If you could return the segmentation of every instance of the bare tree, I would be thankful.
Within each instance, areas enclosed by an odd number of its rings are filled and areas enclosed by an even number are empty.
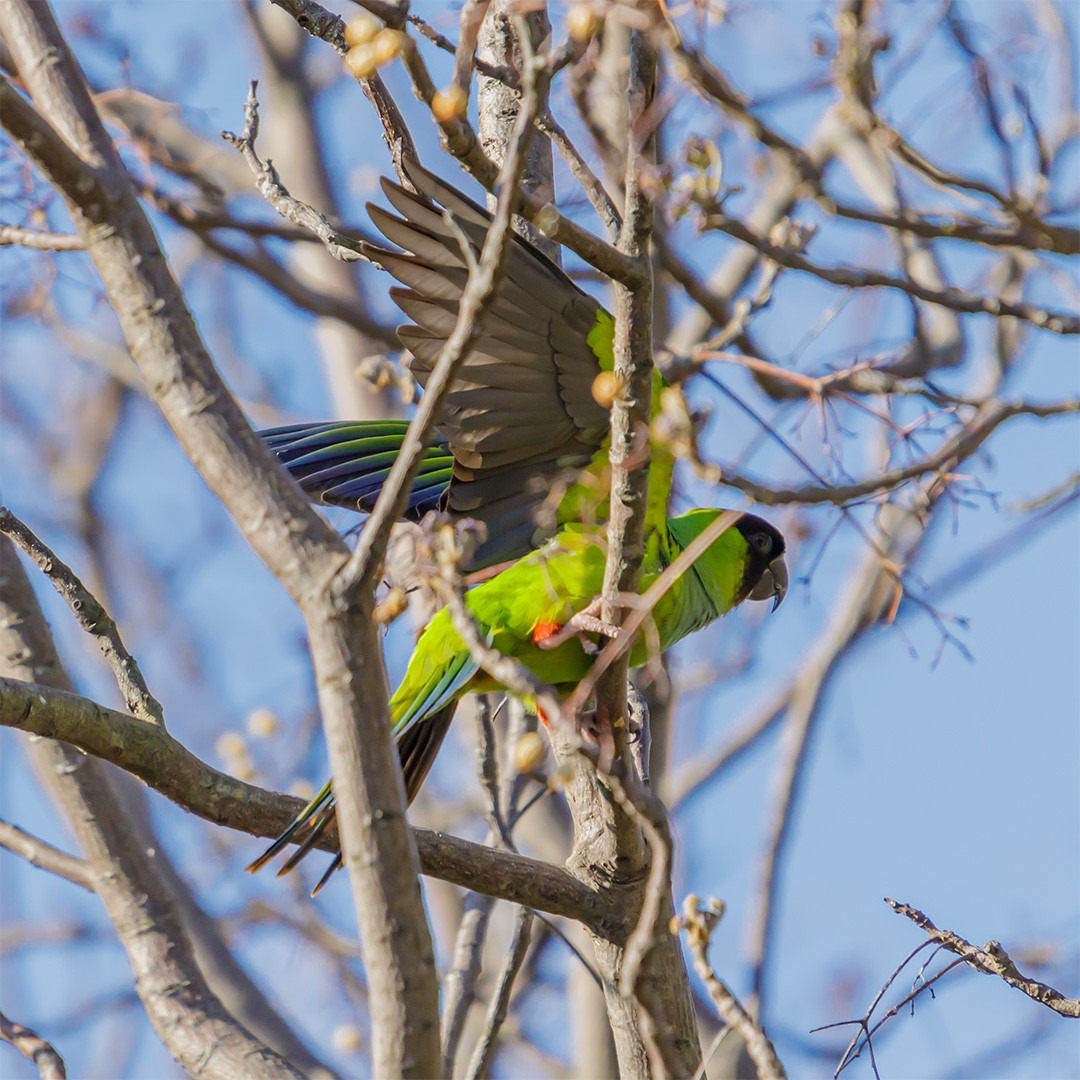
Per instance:
[[[450,12],[361,0],[339,14],[309,0],[171,6],[153,43],[138,27],[150,5],[53,10],[37,0],[0,0],[4,306],[4,508],[0,513],[0,717],[12,749],[4,758],[4,1039],[43,1075],[140,1075],[171,1057],[191,1076],[406,1075],[745,1076],[848,1067],[862,1051],[885,1076],[901,1010],[971,968],[1021,992],[1007,1005],[1028,1034],[1077,1013],[1067,955],[1032,941],[976,947],[908,905],[889,902],[929,935],[902,965],[886,930],[850,993],[806,982],[779,932],[786,900],[812,885],[795,874],[794,831],[811,803],[809,768],[837,684],[877,638],[930,640],[934,660],[967,651],[962,620],[942,605],[961,586],[985,596],[1007,559],[1040,545],[1075,508],[1080,474],[1075,454],[1077,293],[1075,25],[1058,5],[881,4],[846,0],[808,8],[584,2],[560,6],[469,0]],[[420,460],[501,281],[514,228],[607,300],[615,320],[607,564],[599,617],[624,628],[566,702],[475,634],[462,598],[462,530],[396,527]],[[252,429],[283,418],[394,416],[415,399],[356,198],[411,156],[488,195],[492,219],[448,336],[372,515],[363,523],[313,510]],[[741,614],[682,651],[676,667],[655,655],[629,692],[625,640],[648,625],[653,589],[631,610],[621,600],[638,591],[650,450],[679,459],[672,502],[776,507],[809,602],[780,631]],[[409,814],[391,737],[384,655],[408,648],[399,581],[407,584],[415,622],[443,603],[480,664],[552,717],[552,760],[526,712],[483,698]],[[310,902],[299,885],[239,876],[255,838],[278,835],[329,758],[339,816],[318,846],[343,851],[349,878]],[[993,518],[942,574],[927,561],[945,527],[985,502]],[[808,923],[840,967],[853,952],[842,921],[825,911]],[[723,904],[696,899],[713,880],[745,924],[746,962],[731,955]],[[615,744],[610,762],[576,734],[587,698]],[[755,760],[774,775],[762,806],[741,788],[738,768]],[[1050,872],[1030,883],[1059,923],[1073,911]],[[1054,708],[1045,751],[1068,756],[1068,700]],[[213,123],[193,108],[204,67],[216,77]],[[125,959],[86,969],[77,950],[120,943]],[[1077,596],[1051,574],[1061,627],[1076,621]],[[694,726],[751,703],[718,743]],[[42,957],[55,945],[80,979],[59,987]],[[1012,790],[1008,767],[979,765],[985,785]],[[992,1045],[955,1018],[971,1060]],[[1011,468],[1007,501],[988,486],[1001,461]],[[933,945],[909,993],[898,973]],[[964,809],[943,799],[937,819],[944,835]],[[1047,864],[1065,857],[1065,836],[1045,839]],[[654,365],[668,383],[651,415]],[[782,983],[814,1002],[796,1013]],[[724,873],[706,872],[731,837]],[[707,838],[694,807],[710,805]]]

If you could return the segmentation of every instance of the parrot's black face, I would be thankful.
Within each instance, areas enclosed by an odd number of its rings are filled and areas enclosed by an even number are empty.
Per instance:
[[[747,564],[740,593],[742,599],[761,600],[773,599],[773,611],[779,606],[786,594],[788,583],[788,573],[784,557],[786,546],[782,534],[773,526],[761,518],[751,514],[744,514],[734,526],[748,542]]]

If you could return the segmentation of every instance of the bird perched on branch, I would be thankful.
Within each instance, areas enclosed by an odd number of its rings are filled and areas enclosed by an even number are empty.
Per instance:
[[[610,489],[609,410],[618,389],[613,373],[614,322],[610,314],[526,240],[516,235],[510,241],[506,266],[474,347],[460,368],[436,437],[428,448],[412,486],[406,514],[415,521],[434,509],[480,522],[487,536],[472,555],[470,568],[499,568],[463,598],[483,642],[522,664],[557,691],[568,692],[586,675],[600,637],[618,632],[589,615],[602,591],[606,557],[603,530],[591,527],[605,520]],[[397,332],[413,356],[412,372],[423,387],[454,324],[470,266],[481,250],[491,217],[485,210],[407,158],[406,174],[416,193],[384,179],[383,188],[397,215],[369,205],[372,222],[400,252],[367,245],[364,252],[405,286],[390,292],[412,323]],[[650,612],[650,641],[660,652],[748,599],[781,601],[787,587],[784,539],[769,523],[746,513],[714,539]],[[479,665],[444,608],[425,627],[389,707],[410,803],[428,773],[462,695],[501,688]],[[296,425],[262,432],[268,444],[309,495],[324,504],[371,510],[405,437],[407,421],[365,421]],[[699,510],[668,519],[674,457],[665,446],[652,447],[640,588],[642,593],[724,510]],[[331,783],[327,783],[274,844],[247,869],[257,871],[306,829],[306,836],[280,872],[291,870],[315,845],[335,816]],[[641,634],[630,643],[631,666],[648,660],[647,642]],[[665,384],[655,374],[651,406],[655,417]],[[537,517],[545,501],[553,511],[546,521]],[[315,891],[341,862],[338,855]]]
[[[573,689],[588,672],[598,635],[615,632],[593,622],[578,631],[574,619],[602,593],[606,554],[602,532],[572,524],[544,546],[465,594],[465,603],[481,639],[498,652],[518,660],[545,683],[564,693]],[[788,580],[783,537],[771,524],[745,513],[716,538],[660,598],[650,614],[654,646],[661,652],[748,599],[773,601],[774,609],[784,597]],[[500,685],[481,669],[444,608],[430,621],[419,638],[402,681],[390,700],[390,715],[399,750],[408,801],[415,797],[447,732],[459,699],[468,692],[498,690]],[[644,592],[689,544],[725,512],[717,509],[698,509],[668,520],[647,534],[639,589]],[[262,867],[307,826],[309,832],[279,873],[287,873],[315,844],[334,817],[332,786],[329,781],[275,842],[247,868],[253,872]],[[630,645],[630,666],[641,666],[649,657],[649,641],[640,633]],[[317,892],[342,861],[339,853],[316,888]]]
[[[459,370],[436,437],[428,448],[410,494],[406,516],[416,521],[435,508],[482,523],[487,534],[472,556],[473,569],[509,561],[534,549],[566,522],[605,520],[609,491],[609,409],[619,389],[613,373],[614,322],[612,316],[530,243],[514,233],[494,300],[480,321],[481,335]],[[369,203],[370,220],[399,251],[364,244],[365,255],[404,285],[389,292],[412,323],[398,328],[400,341],[412,354],[411,373],[425,387],[441,348],[453,329],[468,274],[465,244],[477,258],[492,219],[487,211],[407,157],[403,165],[416,194],[384,178],[381,185],[397,215]],[[262,431],[262,437],[306,492],[317,502],[364,511],[371,510],[405,437],[408,421],[375,420],[300,424]],[[656,445],[650,463],[648,522],[662,524],[672,484],[673,456],[663,445]],[[658,411],[663,381],[655,374],[652,412]],[[547,520],[538,524],[537,511],[557,492]]]

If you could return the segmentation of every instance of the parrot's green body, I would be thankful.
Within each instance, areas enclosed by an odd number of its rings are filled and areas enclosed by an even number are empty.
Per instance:
[[[524,558],[491,581],[467,593],[465,603],[491,648],[520,660],[542,681],[556,688],[572,688],[585,675],[591,660],[576,637],[545,650],[537,628],[561,627],[601,593],[606,552],[596,535],[577,526],[563,530],[550,546]],[[425,628],[406,673],[390,704],[396,734],[401,733],[465,691],[482,692],[499,688],[497,683],[478,669],[452,623],[448,610],[442,609]],[[663,596],[653,612],[661,652],[732,607],[743,576],[746,540],[734,529],[717,542],[706,561]],[[641,588],[646,589],[680,549],[671,534],[652,533],[646,550]],[[640,638],[630,651],[631,667],[646,662],[646,642]],[[708,567],[712,589],[706,590],[699,575]],[[715,511],[695,511],[693,516],[711,519]],[[677,518],[677,527],[694,523]]]
[[[602,593],[605,556],[602,533],[574,525],[562,531],[554,540],[466,594],[465,601],[480,634],[493,649],[519,660],[544,682],[566,693],[584,677],[592,661],[580,636],[571,636],[551,649],[542,643]],[[712,542],[650,612],[654,635],[639,635],[630,648],[630,666],[645,664],[651,651],[664,650],[719,617],[747,598],[780,600],[786,588],[783,538],[770,524],[746,514]],[[454,627],[445,608],[430,621],[420,637],[403,679],[390,700],[391,719],[398,742],[409,802],[415,796],[446,733],[458,700],[467,692],[496,690],[500,685],[482,671]],[[647,535],[639,587],[644,592],[687,545],[724,512],[704,508],[670,519]],[[310,836],[282,870],[290,869],[310,848],[332,818],[333,796],[329,782],[274,845],[248,869],[259,869],[305,825],[311,824]]]
[[[509,245],[505,271],[480,325],[481,331],[450,392],[437,435],[429,447],[410,492],[406,516],[418,520],[433,508],[481,522],[487,535],[470,560],[473,570],[503,563],[531,551],[566,523],[605,521],[610,493],[609,401],[594,395],[599,374],[613,371],[614,323],[612,316],[531,244],[515,233]],[[392,298],[413,322],[397,330],[402,343],[412,354],[411,372],[425,387],[440,350],[452,330],[469,269],[460,245],[465,237],[478,255],[490,223],[489,213],[408,158],[405,169],[418,194],[385,180],[382,187],[399,217],[373,205],[368,208],[373,223],[401,252],[366,244],[365,253],[406,287],[390,289]],[[304,423],[261,432],[270,447],[310,496],[321,503],[370,511],[405,437],[407,420]],[[672,483],[673,458],[663,445],[656,445],[650,463],[648,523],[662,528]],[[658,373],[654,379],[652,410],[658,412],[663,384]]]

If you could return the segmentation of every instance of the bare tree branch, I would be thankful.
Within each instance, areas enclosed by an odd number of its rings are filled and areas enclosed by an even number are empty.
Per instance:
[[[9,224],[0,224],[0,246],[8,246],[15,245],[41,251],[75,251],[84,249],[83,239],[76,235],[43,231]]]
[[[52,1045],[34,1031],[9,1019],[0,1011],[0,1040],[9,1043],[25,1057],[33,1061],[38,1068],[41,1080],[66,1080],[67,1074],[63,1059]]]
[[[442,1023],[443,1076],[453,1077],[456,1058],[468,1011],[475,998],[475,986],[480,973],[482,954],[493,904],[491,897],[473,893],[467,897],[461,921],[458,928],[451,967],[443,982],[444,1001]]]
[[[940,929],[922,911],[907,904],[886,898],[885,902],[897,913],[908,918],[928,934],[930,940],[958,956],[970,966],[981,973],[997,977],[1063,1017],[1080,1018],[1080,999],[1067,997],[1055,989],[1039,981],[1023,975],[1017,968],[1015,963],[998,941],[992,941],[981,947],[975,946],[954,932]]]
[[[72,693],[7,678],[0,678],[0,724],[45,738],[60,740],[124,769],[184,809],[208,821],[260,837],[277,837],[305,803],[291,795],[277,794],[233,778],[204,763],[163,730]],[[422,829],[412,830],[424,872],[461,886],[551,914],[575,918],[608,930],[621,924],[624,913],[564,870],[530,858]],[[318,845],[322,850],[337,851],[337,832],[329,829]]]
[[[272,162],[262,160],[255,149],[260,123],[258,100],[256,94],[257,82],[252,80],[245,106],[245,126],[240,136],[223,130],[222,137],[239,151],[255,176],[259,192],[271,207],[287,221],[314,234],[334,258],[348,262],[367,258],[359,241],[334,228],[325,216],[313,207],[292,196],[282,182]]]
[[[86,860],[66,853],[11,823],[0,821],[0,846],[18,855],[33,865],[57,875],[89,891],[95,891],[92,873]]]
[[[1080,254],[1080,229],[1054,225],[1047,222],[1040,222],[1008,229],[979,221],[967,220],[961,217],[943,221],[934,221],[936,215],[923,211],[905,209],[896,214],[881,213],[833,202],[832,209],[837,216],[929,239],[945,239],[970,242],[990,247],[1017,248],[1031,250],[1044,250],[1066,255]]]
[[[357,303],[327,292],[320,292],[298,279],[285,267],[278,263],[268,251],[258,246],[249,246],[243,249],[228,244],[211,233],[203,231],[195,233],[207,249],[230,263],[244,268],[298,306],[322,318],[332,319],[380,344],[395,350],[401,347],[393,330],[376,322]],[[355,384],[355,353],[350,368],[349,377]]]
[[[720,211],[706,215],[706,227],[723,232],[752,247],[763,255],[790,269],[807,273],[838,286],[855,289],[872,288],[886,288],[898,290],[918,299],[964,313],[1017,318],[1056,334],[1067,335],[1080,334],[1080,316],[1071,315],[1028,303],[1004,301],[999,297],[977,295],[951,285],[940,289],[929,288],[910,278],[904,278],[873,270],[847,266],[823,266],[813,262],[794,249],[777,244],[751,230],[739,220]]]
[[[326,588],[345,563],[345,546],[308,505],[252,431],[214,369],[121,162],[90,100],[85,81],[47,7],[24,0],[3,0],[5,41],[37,106],[60,125],[63,140],[5,80],[0,86],[3,126],[60,191],[118,315],[131,353],[180,443],[239,524],[248,540],[304,611],[332,762],[344,786],[345,848],[372,988],[373,1068],[380,1073],[429,1075],[439,1068],[438,1017],[433,955],[417,877],[417,858],[403,817],[404,793],[386,715],[387,692],[370,592],[349,604]],[[113,231],[102,238],[99,225]]]
[[[203,977],[184,931],[178,909],[155,864],[125,814],[111,775],[102,764],[88,760],[67,744],[40,740],[26,747],[44,784],[53,794],[85,854],[94,886],[128,954],[143,1007],[168,1050],[193,1077],[217,1080],[241,1074],[271,1080],[301,1077],[300,1072],[249,1032],[226,1011]],[[10,540],[0,539],[0,674],[6,687],[12,677],[40,679],[60,695],[72,689],[57,655],[51,636]],[[168,738],[162,727],[131,718],[132,725]],[[30,702],[22,702],[21,713],[28,714]]]
[[[733,1028],[742,1036],[748,1052],[756,1067],[759,1080],[786,1080],[787,1073],[778,1057],[771,1041],[723,980],[719,978],[708,959],[708,953],[712,930],[722,917],[723,909],[714,904],[703,908],[695,895],[686,898],[679,921],[680,926],[687,931],[688,939],[695,962],[695,969],[705,984],[720,1017],[729,1028]]]
[[[1072,1018],[1080,1018],[1080,1000],[1067,998],[1054,988],[1022,975],[1011,958],[998,942],[992,941],[980,949],[953,932],[940,930],[924,913],[908,905],[885,898],[886,902],[899,914],[905,915],[928,933],[928,939],[911,951],[892,972],[860,1018],[832,1023],[812,1030],[816,1032],[845,1027],[856,1027],[856,1032],[844,1050],[834,1073],[837,1078],[861,1055],[864,1048],[868,1051],[875,1080],[880,1080],[873,1040],[881,1028],[909,1006],[914,1010],[915,999],[928,992],[933,996],[935,985],[951,972],[967,965],[984,974],[998,977],[1061,1016]],[[889,988],[920,952],[931,949],[929,957],[919,968],[910,991],[875,1020],[874,1015]],[[930,975],[926,975],[927,968],[942,949],[959,957]]]
[[[125,648],[116,623],[70,568],[64,563],[21,521],[6,507],[0,505],[0,531],[14,541],[38,566],[68,605],[82,628],[96,639],[113,672],[122,696],[131,712],[145,722],[165,727],[162,706],[150,692],[135,659]]]
[[[524,194],[521,199],[520,212],[531,221],[537,222],[550,240],[568,248],[613,279],[631,285],[639,283],[643,274],[640,264],[566,218],[549,202]],[[476,136],[467,121],[455,116],[438,121],[444,145],[484,187],[491,191],[495,189],[499,171],[481,150]],[[344,24],[340,18],[312,0],[273,0],[277,4],[289,12],[306,31],[329,42],[343,56],[346,51],[343,34]],[[430,108],[437,90],[424,62],[411,39],[403,58],[418,97]],[[391,24],[401,28],[404,16],[399,12]]]
[[[532,912],[524,908],[519,908],[515,921],[510,952],[500,972],[496,988],[489,1005],[483,1034],[474,1051],[466,1072],[468,1080],[476,1080],[487,1075],[493,1058],[501,1028],[506,1018],[514,982],[524,962],[529,945],[533,916]]]
[[[957,433],[924,459],[912,465],[885,470],[872,478],[854,483],[822,486],[812,485],[796,488],[770,487],[732,471],[724,471],[725,483],[750,496],[758,503],[768,506],[791,504],[811,505],[825,503],[841,505],[895,489],[906,482],[931,473],[948,473],[955,462],[967,459],[983,445],[996,428],[1012,418],[1025,415],[1039,417],[1076,414],[1080,409],[1080,401],[1068,401],[1044,405],[1020,402],[1003,402],[991,400],[980,407],[973,418]]]

